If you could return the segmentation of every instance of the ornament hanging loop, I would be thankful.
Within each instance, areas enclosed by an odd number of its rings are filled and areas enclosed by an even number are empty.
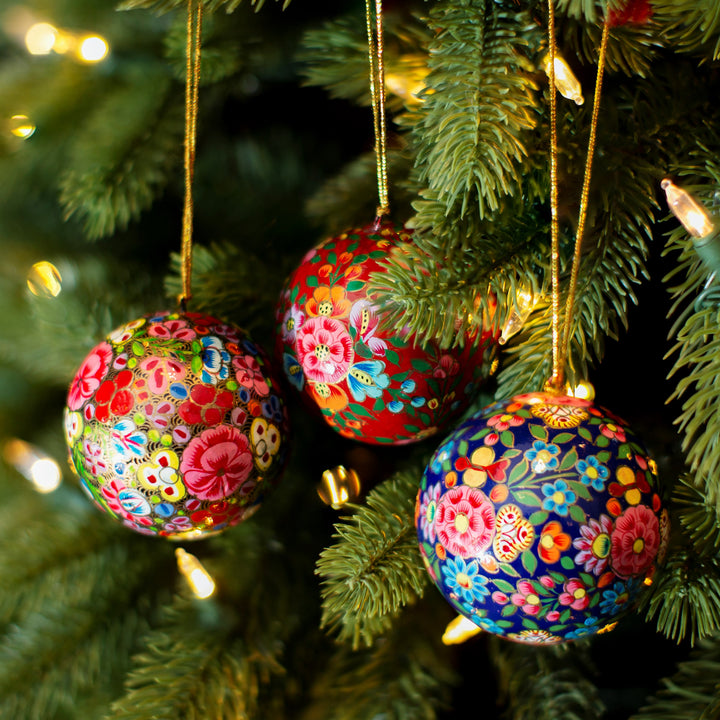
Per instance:
[[[182,312],[186,311],[188,303],[192,296],[191,287],[192,263],[192,240],[194,207],[192,190],[194,177],[197,131],[198,102],[200,75],[202,19],[203,5],[202,0],[188,0],[187,7],[186,64],[184,169],[185,187],[182,226],[181,261],[181,280],[182,290],[177,300]]]
[[[369,84],[373,116],[375,143],[375,151],[378,197],[379,204],[376,210],[375,226],[379,228],[383,217],[389,214],[388,173],[387,168],[387,137],[385,107],[386,96],[385,83],[383,25],[382,0],[375,0],[375,20],[373,29],[373,15],[371,0],[366,0],[366,24],[368,43],[369,77]]]

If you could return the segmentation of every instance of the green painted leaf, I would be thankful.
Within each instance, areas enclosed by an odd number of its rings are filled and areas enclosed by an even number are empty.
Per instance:
[[[391,364],[398,365],[400,364],[399,354],[393,350],[388,348],[385,352],[385,357]],[[401,374],[403,379],[399,379],[399,375],[394,376],[393,379],[394,380],[398,379],[398,381],[401,382],[409,375],[409,371]]]
[[[592,441],[593,437],[590,431],[585,427],[581,427],[579,428],[578,429],[578,434],[584,439],[588,441]]]
[[[607,463],[610,459],[612,457],[612,453],[609,451],[601,451],[596,454],[596,457],[600,463]]]
[[[629,443],[622,443],[617,450],[617,454],[620,459],[626,459],[628,460],[632,458],[632,451],[631,447]]]
[[[381,259],[387,257],[387,253],[384,251],[380,250],[370,251],[370,257],[374,259]]]
[[[330,264],[335,265],[337,264],[337,256],[335,252],[330,252],[327,257],[327,261],[326,262]]]
[[[294,285],[292,288],[290,295],[290,300],[291,304],[294,303],[299,291],[299,285]]]
[[[390,377],[393,382],[401,383],[406,379],[409,374],[409,370],[405,372],[396,374]]]
[[[571,490],[579,497],[586,500],[593,500],[592,495],[588,487],[581,482],[577,481],[568,481],[568,484]]]
[[[522,624],[524,628],[532,630],[536,630],[538,629],[538,625],[534,621],[527,617],[522,618]]]
[[[403,426],[406,431],[412,433],[418,433],[420,432],[420,428],[418,426],[409,424]]]
[[[569,608],[562,612],[559,619],[562,623],[566,623],[570,617],[571,613],[571,609]]]
[[[133,354],[139,357],[144,354],[144,346],[139,341],[134,341],[131,346]]]
[[[506,594],[510,594],[515,592],[515,587],[508,582],[500,578],[491,578],[491,580],[498,590]]]
[[[502,608],[501,615],[504,617],[508,617],[512,615],[517,611],[517,607],[512,604],[508,604],[510,605],[506,605]]]
[[[431,425],[431,418],[427,413],[421,412],[418,415],[421,421],[427,426]]]
[[[363,263],[368,259],[368,255],[364,253],[356,255],[353,259],[353,264],[359,264]]]
[[[552,440],[553,443],[563,443],[572,440],[576,437],[574,433],[562,432],[555,436]]]
[[[536,557],[531,550],[526,550],[521,554],[521,559],[523,566],[528,573],[528,574],[533,575],[537,567],[538,562]]]
[[[571,448],[563,457],[560,463],[559,468],[560,472],[565,471],[575,466],[578,459],[578,454],[575,448]]]
[[[195,374],[199,374],[202,370],[202,358],[198,355],[194,355],[191,361],[191,368]]]
[[[542,500],[531,490],[515,490],[512,494],[513,499],[520,504],[533,507],[542,507]]]
[[[322,259],[322,257],[320,254],[316,254],[310,259],[311,264],[315,264],[319,263]]]
[[[483,438],[492,431],[493,428],[485,427],[470,437],[469,441],[473,442]]]
[[[354,350],[356,354],[363,358],[368,359],[372,358],[373,356],[372,350],[362,341],[357,341],[354,346]]]
[[[587,586],[585,587],[591,588],[595,586],[595,578],[589,574],[584,572],[580,572],[579,575],[580,580]]]
[[[385,404],[384,400],[381,397],[376,399],[374,404],[373,407],[373,412],[377,413],[381,412],[384,408]]]
[[[520,577],[519,573],[511,564],[507,563],[499,563],[499,569],[507,575],[514,577]]]
[[[468,442],[464,440],[463,440],[458,444],[457,451],[458,456],[466,456],[468,451]]]
[[[500,433],[500,439],[501,443],[507,447],[514,447],[514,435],[510,430],[506,430]]]
[[[367,417],[371,418],[374,417],[364,406],[357,403],[350,403],[348,407],[350,411],[354,414],[358,416]]]
[[[529,471],[527,460],[523,460],[522,462],[516,464],[512,469],[508,478],[508,484],[513,485],[528,475]]]
[[[566,576],[556,571],[549,571],[549,573],[548,573],[553,580],[557,583],[564,583],[567,578],[566,577]]]
[[[548,517],[548,512],[542,510],[534,512],[529,516],[528,520],[531,524],[535,525],[539,525],[543,524],[547,521]]]
[[[363,281],[357,280],[352,280],[347,283],[347,292],[351,292],[360,290],[367,284]]]
[[[598,436],[595,441],[595,445],[598,447],[606,447],[610,444],[610,439],[605,436],[601,434]]]
[[[318,279],[315,275],[311,275],[306,278],[306,284],[310,287],[318,287],[319,283]]]
[[[571,505],[569,509],[570,515],[576,522],[580,523],[585,524],[587,519],[585,513],[581,507],[577,505]]]
[[[420,372],[427,372],[432,369],[432,365],[426,361],[420,358],[412,358],[411,363],[412,367]]]
[[[572,558],[568,556],[562,556],[560,562],[561,566],[566,570],[574,570],[576,566]]]
[[[530,432],[536,439],[541,440],[547,442],[548,436],[548,432],[546,427],[542,425],[533,424],[529,424],[528,428]]]

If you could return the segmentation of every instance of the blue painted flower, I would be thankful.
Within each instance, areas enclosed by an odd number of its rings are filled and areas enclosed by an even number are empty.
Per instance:
[[[263,415],[269,419],[273,420],[279,424],[283,419],[282,406],[277,395],[270,395],[268,399],[261,402],[261,407]]]
[[[640,582],[639,578],[633,578],[625,582],[615,582],[612,587],[603,591],[603,598],[600,603],[599,608],[603,614],[614,616],[626,608],[628,603],[635,595]]]
[[[438,474],[443,472],[443,464],[450,459],[453,447],[454,447],[454,440],[450,439],[441,445],[435,453],[430,463],[430,468],[432,472]]]
[[[479,565],[476,559],[467,563],[461,556],[453,559],[448,559],[442,567],[442,572],[445,586],[451,593],[455,593],[461,600],[468,603],[481,602],[489,595],[489,590],[485,587],[488,582],[487,577],[479,574]]]
[[[416,385],[415,381],[411,379],[405,379],[401,384],[401,390],[408,394],[412,392],[415,389]]]
[[[577,462],[577,470],[582,474],[580,479],[583,484],[590,486],[597,491],[604,490],[604,482],[609,476],[609,471],[607,467],[599,462],[596,456],[591,455]]]
[[[206,383],[217,384],[219,380],[227,379],[229,372],[228,364],[230,360],[230,353],[224,349],[222,341],[218,337],[212,336],[205,336],[200,340],[203,347],[201,355],[203,365],[201,375],[202,381]]]
[[[347,380],[350,391],[356,401],[362,402],[366,397],[377,398],[381,396],[384,388],[387,388],[390,382],[388,375],[383,372],[385,368],[385,363],[378,360],[367,360],[353,364],[348,371]]]
[[[525,457],[530,463],[531,470],[536,473],[543,473],[549,470],[553,470],[557,468],[559,464],[558,456],[560,452],[560,448],[554,444],[548,444],[541,440],[535,440],[531,449],[525,452]]]
[[[116,423],[111,432],[110,436],[113,448],[120,458],[118,459],[127,460],[144,455],[147,438],[144,432],[138,430],[134,422],[128,418],[124,418]]]
[[[404,406],[403,401],[396,400],[392,400],[387,405],[387,409],[391,412],[395,413],[399,413],[403,410]]]
[[[302,391],[305,383],[305,377],[301,365],[295,357],[287,353],[283,353],[283,368],[285,375],[288,380],[298,391]]]
[[[577,626],[574,630],[563,635],[567,639],[576,639],[596,633],[598,630],[598,618],[589,617],[585,619],[583,625]]]
[[[472,621],[484,630],[491,633],[504,636],[505,630],[496,623],[492,618],[486,617],[481,617],[474,615],[471,619]]]
[[[569,489],[567,483],[562,480],[558,480],[553,483],[547,483],[542,486],[542,492],[545,497],[542,504],[543,509],[550,512],[554,511],[559,515],[564,517],[568,515],[569,507],[576,501],[576,496],[574,492]]]
[[[411,399],[411,405],[414,407],[418,408],[424,406],[427,399],[421,396],[413,396]]]

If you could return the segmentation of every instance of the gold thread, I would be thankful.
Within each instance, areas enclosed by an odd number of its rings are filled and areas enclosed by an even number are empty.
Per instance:
[[[555,49],[555,23],[553,0],[548,0],[548,27],[550,58],[549,76],[550,90],[551,140],[550,176],[551,214],[551,271],[552,293],[552,375],[547,387],[559,391],[563,390],[565,365],[567,357],[572,319],[575,300],[581,253],[581,248],[587,216],[589,191],[596,142],[602,84],[609,33],[609,15],[605,18],[600,46],[591,122],[580,202],[579,214],[569,288],[565,306],[565,315],[561,336],[560,329],[560,290],[559,277],[560,273],[559,250],[557,157],[557,117],[555,100],[554,71]]]
[[[384,52],[382,0],[375,0],[375,29],[373,29],[371,0],[366,0],[366,25],[368,41],[369,82],[374,128],[377,183],[379,204],[376,211],[377,219],[389,213],[388,185],[387,172],[387,139],[385,109],[385,103]]]
[[[201,58],[202,0],[188,0],[186,47],[185,129],[184,160],[185,188],[183,212],[181,253],[181,276],[182,292],[177,299],[183,311],[191,297],[193,209],[193,196],[192,191],[196,150],[198,104]]]

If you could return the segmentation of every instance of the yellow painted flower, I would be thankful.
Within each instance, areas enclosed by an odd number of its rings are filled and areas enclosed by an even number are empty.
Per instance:
[[[170,450],[160,450],[152,455],[151,461],[140,466],[137,471],[137,477],[142,487],[160,494],[163,499],[170,502],[176,502],[186,496],[186,489],[181,479],[179,471],[179,459],[176,453]]]

